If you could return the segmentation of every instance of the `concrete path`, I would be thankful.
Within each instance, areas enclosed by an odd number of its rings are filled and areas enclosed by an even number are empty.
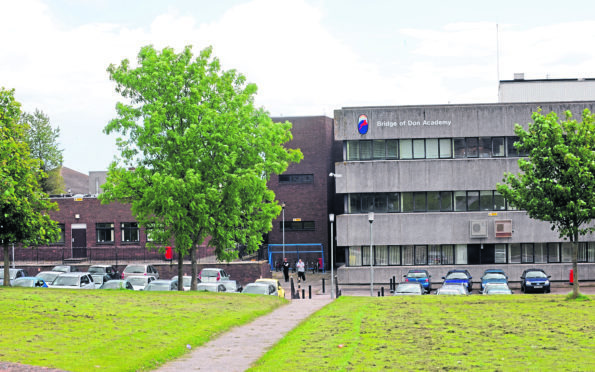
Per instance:
[[[296,299],[266,315],[258,318],[246,325],[234,328],[215,339],[185,355],[164,365],[155,371],[162,372],[195,371],[224,371],[228,372],[243,371],[247,369],[290,331],[315,312],[331,302],[329,294],[321,294],[317,284],[321,281],[314,281],[312,299],[307,299],[308,293],[306,286],[306,299]],[[290,297],[290,287],[283,282],[286,292],[286,298]]]

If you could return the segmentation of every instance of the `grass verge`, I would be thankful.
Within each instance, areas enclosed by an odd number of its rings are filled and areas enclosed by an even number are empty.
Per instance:
[[[130,371],[151,369],[188,351],[187,344],[193,347],[203,344],[217,335],[232,327],[243,324],[280,306],[284,301],[272,296],[258,296],[196,292],[142,292],[91,290],[79,291],[52,289],[1,288],[0,296],[0,360],[63,369],[71,371]]]
[[[477,370],[500,371],[595,371],[595,301],[566,301],[563,295],[528,295],[524,296],[426,296],[370,298],[364,297],[342,297],[320,311],[291,332],[255,364],[251,371],[293,370],[298,371],[370,371],[374,370],[409,371]]]

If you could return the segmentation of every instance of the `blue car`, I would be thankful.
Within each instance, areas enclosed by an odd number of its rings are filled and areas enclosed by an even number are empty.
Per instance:
[[[417,282],[421,284],[424,290],[428,293],[431,291],[431,279],[430,281],[431,276],[427,270],[415,269],[411,269],[413,270],[409,270],[407,274],[402,276],[405,278],[405,282]]]
[[[486,269],[481,279],[481,291],[484,290],[487,283],[495,283],[508,284],[508,277],[502,269]]]
[[[12,286],[15,287],[37,287],[48,288],[48,286],[46,282],[42,279],[37,277],[21,277],[16,279],[12,282]]]
[[[544,270],[540,269],[527,269],[522,273],[521,280],[521,290],[525,293],[532,291],[537,292],[550,293],[551,284],[549,280],[551,276],[546,274]]]
[[[466,270],[460,269],[450,270],[445,277],[441,277],[444,279],[443,285],[452,284],[462,284],[468,289],[469,293],[472,291],[472,277],[470,273]]]

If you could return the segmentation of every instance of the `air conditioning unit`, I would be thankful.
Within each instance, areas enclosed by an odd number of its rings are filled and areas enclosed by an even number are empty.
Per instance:
[[[494,225],[495,237],[498,238],[508,238],[512,237],[512,220],[496,220],[494,221]]]
[[[488,236],[487,221],[483,220],[471,220],[470,223],[470,237],[473,238],[485,238]]]

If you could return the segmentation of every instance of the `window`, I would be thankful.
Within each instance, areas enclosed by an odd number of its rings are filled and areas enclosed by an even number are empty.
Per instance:
[[[495,211],[502,210],[506,210],[506,202],[504,196],[502,196],[499,192],[495,191],[494,194],[494,206],[493,210],[497,210]]]
[[[466,153],[468,158],[477,158],[479,154],[478,143],[478,138],[466,138],[466,142],[467,148]]]
[[[399,193],[389,193],[387,196],[387,211],[390,212],[398,212],[400,211],[399,204]]]
[[[521,245],[518,243],[511,243],[509,247],[509,255],[510,259],[509,263],[521,263]]]
[[[375,250],[375,265],[381,266],[385,266],[388,265],[388,247],[385,245],[380,245],[375,247],[374,252]]]
[[[401,247],[402,249],[402,259],[403,265],[414,265],[414,247],[411,245],[406,245]]]
[[[372,158],[372,141],[360,141],[360,160],[371,160]]]
[[[96,224],[96,228],[97,242],[100,243],[113,243],[114,241],[114,224],[112,223],[98,223]]]
[[[349,213],[360,213],[361,211],[361,198],[360,194],[350,194],[348,195],[349,201]]]
[[[427,192],[427,211],[430,212],[434,212],[439,211],[441,210],[440,199],[440,192]]]
[[[446,265],[450,265],[454,264],[454,247],[451,245],[443,245],[442,248],[442,255],[441,264]]]
[[[504,137],[496,137],[492,138],[492,156],[495,157],[504,157],[505,155],[505,142]]]
[[[415,247],[415,265],[426,265],[427,263],[427,246],[425,245],[418,245],[416,246]]]
[[[402,199],[402,204],[401,208],[402,212],[413,212],[413,193],[409,192],[404,192],[406,193],[401,193]]]
[[[383,193],[379,193],[381,194],[376,194],[374,198],[374,211],[377,212],[386,212],[387,210],[387,195]]]
[[[386,140],[386,158],[389,159],[397,159],[398,157],[398,140]]]
[[[442,211],[452,211],[453,209],[453,200],[452,202],[453,193],[449,191],[444,191],[440,193],[441,212]]]
[[[412,140],[410,139],[401,139],[399,142],[400,154],[400,158],[403,159],[412,159],[413,157],[413,147]]]
[[[373,140],[373,159],[386,159],[386,151],[385,140]]]
[[[313,221],[285,221],[285,231],[314,231],[315,229],[315,222]],[[280,225],[280,231],[284,230],[283,229],[283,222],[281,222]]]
[[[279,183],[282,184],[294,184],[313,183],[313,174],[282,174],[284,175],[279,175]]]
[[[464,244],[457,244],[456,246],[455,259],[455,264],[467,264],[467,246]]]
[[[490,137],[481,137],[483,138],[479,138],[478,147],[479,157],[482,158],[487,158],[491,157],[492,153],[492,138]]]
[[[480,210],[485,211],[493,210],[494,208],[493,195],[493,191],[489,190],[491,191],[480,191]]]
[[[521,258],[523,263],[533,263],[534,261],[534,257],[533,244],[525,243],[523,244],[522,245],[522,256]]]
[[[465,138],[456,138],[453,140],[454,146],[454,157],[457,158],[465,158],[466,156],[466,143]]]
[[[553,263],[560,262],[559,249],[559,244],[557,243],[549,243],[547,244],[548,250],[548,262]]]
[[[350,161],[354,161],[359,160],[359,141],[347,141],[347,160]]]
[[[370,257],[371,259],[370,251],[370,247],[368,246],[366,246],[361,248],[362,254],[361,253],[362,262],[362,266],[370,266]]]
[[[479,199],[479,191],[468,191],[467,194],[467,210],[470,211],[478,211],[480,210]]]
[[[362,251],[361,246],[350,246],[348,250],[349,252],[348,260],[349,266],[361,266],[362,264]]]
[[[535,243],[534,246],[534,262],[537,263],[547,263],[547,245],[544,243]]]
[[[587,254],[587,262],[595,262],[595,242],[590,242],[588,243]]]
[[[572,246],[570,242],[564,242],[563,244],[562,242],[561,257],[561,262],[572,262]]]
[[[400,255],[400,246],[390,246],[388,247],[389,253],[389,265],[399,265],[401,264]]]
[[[439,245],[430,245],[428,251],[428,264],[431,265],[440,265],[441,263],[441,250]]]
[[[496,244],[494,250],[494,263],[506,263],[506,244]]]
[[[139,236],[140,237],[138,225],[137,223],[121,223],[121,230],[122,236],[121,241],[124,242],[139,242],[140,240]]]
[[[427,207],[426,204],[426,193],[424,192],[415,192],[414,195],[414,211],[417,212],[425,212]]]
[[[429,159],[439,158],[439,144],[438,139],[427,139],[426,142],[426,157]]]
[[[423,139],[417,139],[413,140],[413,157],[416,159],[421,159],[425,158],[425,140]]]
[[[447,139],[441,139],[439,140],[440,154],[440,158],[452,158],[452,143],[450,138],[445,138]]]
[[[369,212],[374,211],[374,194],[361,194],[362,196],[362,203],[361,208],[362,212]]]
[[[466,211],[467,209],[467,205],[466,192],[464,191],[456,191],[455,193],[454,191],[455,207],[455,211]]]

